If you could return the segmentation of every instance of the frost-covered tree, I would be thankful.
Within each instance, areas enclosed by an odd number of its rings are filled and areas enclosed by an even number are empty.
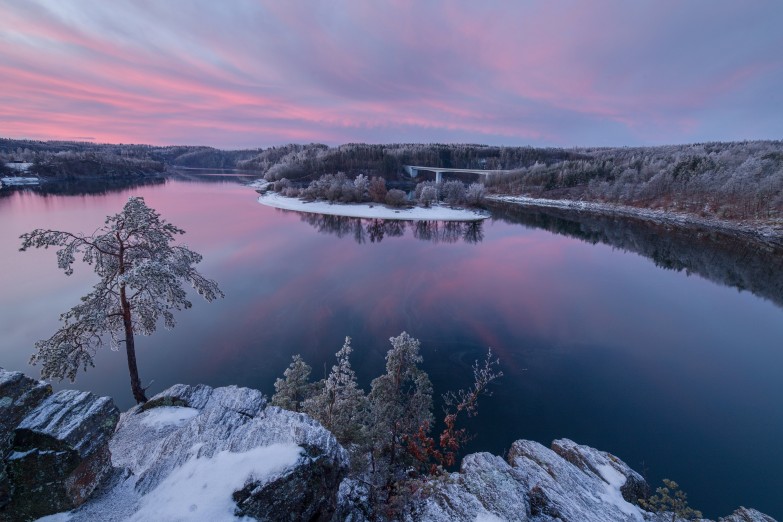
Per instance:
[[[304,403],[303,410],[316,419],[325,427],[330,430],[341,443],[346,444],[359,442],[363,437],[365,430],[365,420],[367,413],[367,399],[363,390],[358,386],[355,373],[351,366],[349,359],[352,350],[350,337],[346,337],[343,347],[336,353],[337,363],[333,366],[329,375],[325,380],[322,390]]]
[[[443,199],[448,205],[453,206],[459,205],[465,202],[466,194],[465,186],[461,181],[455,180],[451,180],[442,184],[441,193]]]
[[[358,201],[363,201],[368,190],[369,186],[369,180],[367,176],[363,174],[359,174],[354,180],[353,182],[356,192],[356,196]]]
[[[302,406],[305,400],[309,398],[313,390],[313,384],[308,381],[311,373],[311,368],[302,358],[298,353],[292,357],[292,361],[288,368],[284,371],[284,377],[276,379],[274,385],[276,393],[271,397],[271,404],[289,410],[298,412],[302,411]]]
[[[426,372],[419,368],[422,358],[419,352],[420,342],[403,331],[399,336],[390,338],[392,346],[386,356],[386,373],[372,381],[369,397],[371,410],[371,426],[374,448],[378,456],[387,460],[393,468],[404,453],[403,441],[417,433],[420,426],[432,424],[432,384]]]
[[[76,255],[80,253],[82,261],[92,266],[100,279],[91,292],[81,298],[82,302],[60,316],[64,326],[48,339],[36,342],[37,352],[31,358],[31,364],[42,363],[41,377],[74,380],[79,369],[94,365],[93,358],[97,348],[103,345],[105,333],[110,337],[113,349],[124,343],[127,358],[133,395],[139,404],[147,400],[138,373],[135,349],[135,334],[149,335],[156,329],[159,319],[163,319],[166,328],[175,326],[173,311],[193,306],[181,284],[184,280],[209,302],[223,295],[216,282],[205,278],[193,266],[202,260],[201,255],[184,246],[170,244],[183,230],[163,220],[155,210],[147,206],[142,197],[131,197],[119,214],[107,217],[103,226],[89,236],[62,231],[38,229],[22,235],[22,252],[32,247],[60,247],[57,252],[58,266],[68,275],[72,274]]]
[[[483,204],[485,193],[485,188],[483,184],[479,183],[473,183],[468,186],[465,196],[468,204],[476,206]]]

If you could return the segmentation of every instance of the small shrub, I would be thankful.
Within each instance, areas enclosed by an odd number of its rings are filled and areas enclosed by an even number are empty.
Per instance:
[[[402,190],[396,189],[392,189],[387,192],[385,199],[386,204],[395,207],[399,207],[403,206],[406,202],[406,194]]]

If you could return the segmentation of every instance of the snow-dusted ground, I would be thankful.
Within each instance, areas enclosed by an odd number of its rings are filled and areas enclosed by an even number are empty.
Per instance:
[[[693,225],[752,237],[756,239],[777,244],[783,243],[783,223],[767,223],[761,222],[755,223],[737,222],[658,209],[648,209],[615,204],[570,200],[561,200],[538,198],[523,196],[487,196],[486,199],[501,202],[537,207],[564,209],[590,212],[600,214],[610,214],[643,219],[668,224],[683,226]]]
[[[294,444],[282,444],[278,443],[237,453],[222,451],[209,458],[193,457],[171,473],[153,490],[141,498],[140,507],[127,522],[190,520],[208,522],[252,520],[246,517],[236,517],[234,513],[236,506],[231,493],[242,488],[249,479],[261,480],[265,477],[278,474],[296,464],[302,449]]]
[[[4,177],[0,179],[0,186],[13,186],[32,185],[36,185],[40,183],[39,178],[33,177]]]
[[[259,203],[276,208],[295,211],[359,218],[378,219],[442,221],[478,221],[490,217],[487,213],[474,210],[449,208],[441,206],[434,206],[430,208],[419,207],[396,209],[376,204],[333,204],[323,201],[304,202],[300,199],[282,196],[276,193],[269,192],[258,197]]]

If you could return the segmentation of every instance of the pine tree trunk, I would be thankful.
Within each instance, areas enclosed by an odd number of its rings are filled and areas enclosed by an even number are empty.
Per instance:
[[[133,329],[130,304],[127,298],[125,284],[120,284],[120,296],[125,334],[125,339],[126,351],[132,391],[134,398],[138,403],[144,403],[148,400],[141,385],[137,367]],[[119,245],[119,275],[125,274],[125,262],[124,258],[125,246],[121,239],[118,231],[116,235]]]
[[[147,402],[147,398],[141,384],[138,372],[135,351],[135,344],[132,326],[130,306],[126,298],[125,287],[122,286],[120,292],[123,311],[123,320],[125,332],[125,344],[128,362],[132,392],[135,400],[139,403]]]

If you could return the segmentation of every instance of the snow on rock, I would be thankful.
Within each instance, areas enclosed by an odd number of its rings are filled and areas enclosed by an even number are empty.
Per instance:
[[[168,475],[155,489],[140,499],[140,509],[129,518],[129,522],[180,520],[184,518],[195,521],[214,522],[236,520],[234,513],[236,506],[231,493],[242,488],[248,480],[264,481],[294,466],[300,457],[301,447],[290,444],[274,444],[241,452],[222,451],[209,458],[194,457]]]
[[[63,390],[46,397],[28,412],[13,430],[12,452],[4,457],[10,493],[8,502],[1,512],[12,514],[15,519],[24,520],[76,507],[83,503],[110,474],[111,466],[108,443],[120,414],[111,399],[76,390]]]
[[[610,497],[615,497],[616,490],[621,494],[617,506],[622,510],[629,510],[628,503],[635,503],[641,498],[646,498],[650,493],[650,489],[643,477],[615,456],[588,446],[579,445],[568,439],[560,439],[553,441],[551,448],[554,452],[586,473],[590,473],[600,476],[607,484],[608,488],[606,494]]]
[[[234,508],[239,516],[248,515],[267,520],[290,519],[327,520],[334,508],[338,487],[347,467],[348,457],[333,435],[308,416],[269,406],[261,392],[247,388],[176,385],[122,414],[110,447],[113,465],[123,471],[115,484],[101,495],[71,514],[71,521],[170,520],[234,520]],[[230,481],[224,474],[232,474]]]
[[[621,491],[631,477],[644,483],[643,479],[616,457],[563,439],[553,442],[553,450],[535,442],[520,440],[514,443],[509,453],[508,462],[499,457],[486,453],[472,454],[464,457],[460,471],[443,478],[432,479],[429,484],[433,492],[414,512],[418,513],[411,520],[456,521],[472,522],[476,520],[535,521],[557,520],[579,522],[622,522],[650,520],[639,508],[626,500]]]
[[[480,221],[488,218],[489,214],[481,211],[465,209],[451,208],[443,206],[433,206],[429,208],[418,207],[408,208],[392,208],[377,204],[334,204],[324,201],[304,201],[298,198],[286,197],[270,191],[258,197],[259,203],[269,206],[286,210],[358,218],[399,220],[456,221]]]
[[[773,518],[754,509],[749,509],[741,506],[740,508],[730,515],[726,517],[720,518],[718,522],[777,522]]]
[[[142,417],[140,422],[146,426],[159,429],[170,426],[181,427],[198,414],[199,410],[193,408],[174,406],[163,406],[140,413]]]

